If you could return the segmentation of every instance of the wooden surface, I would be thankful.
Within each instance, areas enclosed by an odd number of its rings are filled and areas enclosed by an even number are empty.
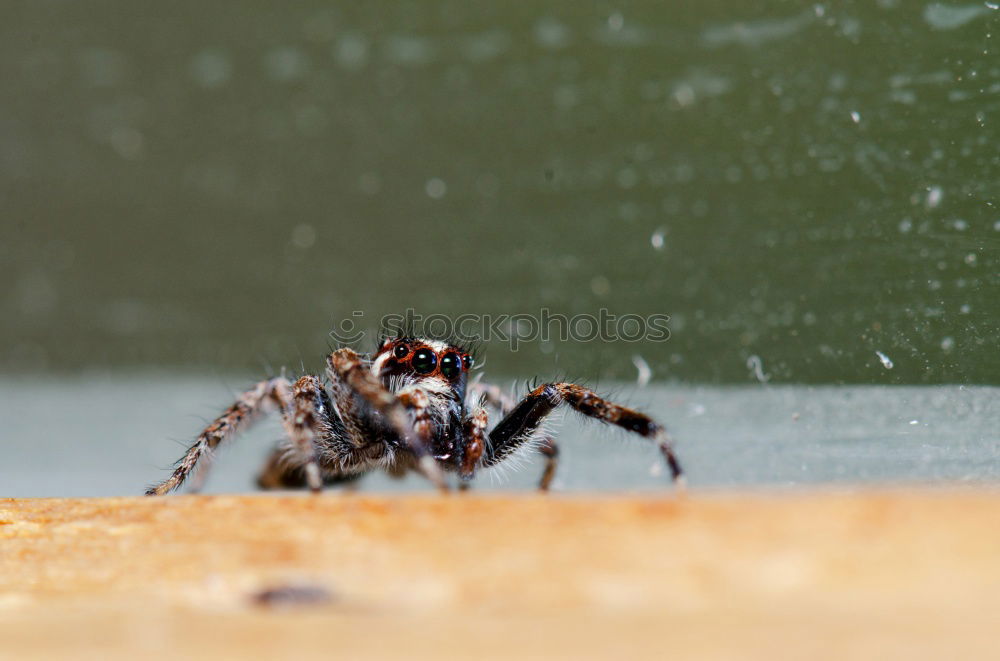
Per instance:
[[[637,496],[630,497],[466,495],[181,496],[162,499],[0,500],[0,658],[356,658],[360,656],[424,658],[885,658],[983,658],[1000,654],[1000,493],[969,490]],[[256,598],[262,591],[290,586],[328,594],[329,602],[264,606]]]

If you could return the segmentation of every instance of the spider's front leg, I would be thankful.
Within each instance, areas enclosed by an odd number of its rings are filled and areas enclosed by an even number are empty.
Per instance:
[[[489,434],[491,445],[488,449],[485,464],[489,466],[500,462],[531,437],[543,419],[562,402],[584,415],[623,428],[656,442],[667,464],[674,482],[681,484],[683,472],[673,451],[670,437],[662,426],[645,414],[606,400],[587,388],[572,383],[552,383],[538,387],[523,398]]]
[[[428,451],[428,444],[415,427],[406,406],[397,395],[386,389],[358,354],[351,349],[343,348],[335,351],[328,357],[328,374],[340,407],[352,407],[353,394],[358,396],[386,419],[399,436],[416,456],[418,461],[417,470],[443,491],[449,490],[442,470]],[[353,416],[344,415],[345,423]],[[354,429],[352,433],[360,435],[360,431]]]
[[[485,403],[499,411],[501,417],[507,416],[515,407],[515,401],[508,393],[496,385],[478,382],[469,386],[470,392],[474,395],[481,397]],[[548,491],[555,474],[558,465],[559,447],[552,435],[543,435],[537,450],[546,458],[543,474],[539,482],[539,490]]]

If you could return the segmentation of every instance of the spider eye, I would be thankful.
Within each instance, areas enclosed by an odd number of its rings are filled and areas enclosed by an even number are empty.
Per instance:
[[[456,352],[447,352],[441,359],[441,372],[443,376],[450,379],[459,375],[462,370],[462,361]]]
[[[472,357],[468,355],[462,357],[463,369],[467,371],[472,367],[474,361]]]
[[[393,349],[393,354],[397,359],[401,359],[405,357],[409,352],[409,347],[405,344],[399,344]]]
[[[421,348],[415,352],[411,361],[411,365],[416,372],[420,374],[426,374],[432,372],[435,368],[437,364],[437,355],[429,349],[425,348]]]

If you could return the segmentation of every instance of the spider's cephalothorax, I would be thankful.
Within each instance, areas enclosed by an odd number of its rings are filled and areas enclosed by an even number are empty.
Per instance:
[[[465,416],[466,389],[469,371],[473,364],[473,358],[466,349],[444,342],[412,337],[398,337],[383,340],[371,363],[371,371],[388,391],[396,395],[413,413],[413,427],[418,437],[425,440],[428,454],[446,467],[460,470],[464,464],[473,467],[482,453],[482,444],[474,441],[463,444],[460,432]],[[383,426],[382,435],[387,438],[395,438],[398,445],[402,439],[392,428]],[[462,471],[463,476],[471,477],[472,469]]]
[[[292,383],[281,376],[258,382],[202,432],[178,463],[170,477],[147,491],[148,495],[162,495],[180,486],[199,465],[204,469],[214,449],[268,407],[280,410],[287,437],[272,453],[257,481],[262,488],[309,487],[317,491],[324,485],[352,480],[379,468],[397,477],[416,470],[445,490],[449,486],[444,472],[457,472],[464,487],[478,469],[495,465],[534,438],[547,461],[540,487],[547,490],[555,472],[558,450],[555,440],[539,431],[544,418],[562,403],[583,414],[638,434],[658,444],[675,482],[681,478],[681,469],[664,428],[644,414],[606,400],[587,388],[569,383],[549,383],[533,389],[516,403],[498,387],[469,381],[469,373],[475,361],[468,350],[451,343],[405,335],[384,339],[371,357],[346,348],[335,350],[327,359],[326,380],[309,374]],[[500,414],[500,422],[490,427],[487,406]]]

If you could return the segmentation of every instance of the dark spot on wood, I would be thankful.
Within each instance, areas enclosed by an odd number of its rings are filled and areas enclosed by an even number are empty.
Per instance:
[[[256,605],[271,608],[279,608],[313,606],[329,603],[333,601],[333,594],[324,587],[316,585],[284,585],[264,589],[252,595],[251,600]]]

